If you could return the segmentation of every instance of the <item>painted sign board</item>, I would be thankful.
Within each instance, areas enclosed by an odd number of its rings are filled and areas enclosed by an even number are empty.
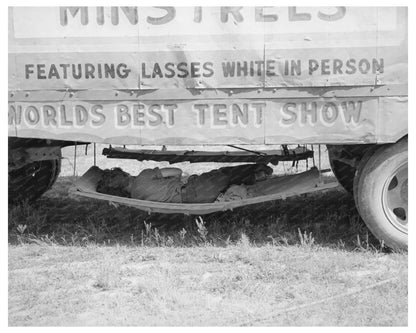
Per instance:
[[[308,142],[363,142],[392,141],[407,130],[407,9],[395,7],[123,7],[17,7],[9,9],[9,135],[120,143],[157,144],[270,144]],[[387,98],[390,107],[395,108],[396,97],[402,98],[394,119],[402,119],[391,134],[387,125],[380,126],[380,98]],[[322,96],[322,88],[337,91],[333,97]],[[70,96],[83,91],[83,99]],[[119,98],[131,92],[129,98]]]

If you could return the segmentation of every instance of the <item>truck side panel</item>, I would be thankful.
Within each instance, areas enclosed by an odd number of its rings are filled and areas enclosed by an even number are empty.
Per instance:
[[[9,9],[9,136],[129,144],[269,144],[292,143],[360,143],[394,142],[407,133],[407,9],[396,7],[369,8],[365,7],[288,7],[72,7],[18,7]]]

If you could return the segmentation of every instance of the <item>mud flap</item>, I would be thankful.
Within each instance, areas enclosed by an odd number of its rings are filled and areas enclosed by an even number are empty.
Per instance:
[[[98,182],[101,176],[102,170],[96,167],[91,167],[77,182],[75,186],[71,189],[71,193],[81,196],[101,200],[105,200],[113,203],[125,205],[137,208],[152,214],[153,212],[170,214],[177,213],[182,213],[188,215],[202,215],[220,211],[232,210],[238,207],[287,198],[288,197],[334,188],[338,186],[338,182],[334,181],[327,183],[322,183],[317,168],[302,173],[291,175],[278,177],[275,182],[279,185],[277,191],[258,196],[241,200],[226,202],[219,202],[199,204],[177,203],[171,203],[148,201],[110,195],[97,192],[96,190]]]

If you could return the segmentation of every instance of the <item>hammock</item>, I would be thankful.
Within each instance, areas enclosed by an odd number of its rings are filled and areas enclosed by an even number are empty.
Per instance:
[[[336,181],[324,184],[320,180],[319,171],[315,168],[305,172],[293,175],[282,176],[275,180],[279,186],[275,193],[268,193],[267,186],[265,186],[265,194],[241,200],[226,202],[218,202],[197,204],[193,203],[172,203],[148,201],[116,196],[100,193],[96,191],[97,185],[101,175],[97,167],[91,167],[76,183],[71,192],[76,195],[94,199],[103,200],[136,208],[151,213],[165,213],[169,214],[180,213],[187,215],[202,215],[222,211],[232,210],[238,207],[276,200],[298,195],[337,187],[338,183]]]

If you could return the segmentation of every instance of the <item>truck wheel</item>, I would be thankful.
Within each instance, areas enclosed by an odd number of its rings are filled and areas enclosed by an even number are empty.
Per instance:
[[[16,204],[26,200],[30,202],[38,198],[49,189],[50,189],[56,180],[60,172],[61,166],[61,160],[47,160],[45,161],[38,161],[30,163],[21,168],[9,172],[8,183],[8,192],[9,203]]]
[[[337,159],[334,149],[328,145],[328,155],[331,168],[333,172],[339,183],[343,186],[345,190],[352,194],[353,192],[353,184],[356,171],[356,168],[352,166]]]
[[[407,249],[408,243],[408,142],[406,138],[394,144],[379,147],[375,150],[370,150],[365,158],[362,159],[358,166],[356,177],[354,184],[354,197],[357,208],[362,218],[370,230],[379,240],[383,240],[386,245],[393,248],[403,249]]]

